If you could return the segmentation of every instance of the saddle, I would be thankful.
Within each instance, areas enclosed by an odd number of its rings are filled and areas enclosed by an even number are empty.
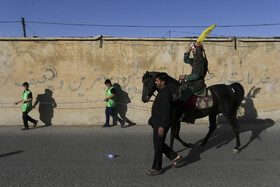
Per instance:
[[[184,104],[184,108],[186,111],[189,110],[201,110],[211,108],[213,105],[213,99],[212,92],[208,89],[210,88],[206,88],[206,91],[204,91],[204,95],[195,95],[195,94],[191,96],[190,97]],[[186,81],[182,80],[180,82],[180,86],[178,90],[179,94],[178,95],[180,99],[182,94],[187,88],[188,86],[188,84]]]
[[[210,108],[213,106],[213,98],[212,93],[208,88],[206,91],[206,96],[202,96],[192,95],[184,104],[184,109],[185,111],[181,116],[179,120],[182,122],[185,122],[193,124],[195,123],[196,115],[196,110],[202,110]]]
[[[203,96],[193,95],[185,102],[184,109],[187,110],[193,110],[193,109],[197,110],[201,110],[211,108],[213,105],[213,98],[212,93],[208,88],[206,91],[206,96]]]

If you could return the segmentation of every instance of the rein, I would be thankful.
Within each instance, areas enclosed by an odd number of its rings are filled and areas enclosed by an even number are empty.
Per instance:
[[[143,80],[143,82],[152,81],[153,77],[150,77],[150,78]],[[149,97],[155,96],[153,97],[156,97],[154,93],[151,93],[153,94]],[[149,99],[151,100],[148,101],[153,102],[154,100]]]

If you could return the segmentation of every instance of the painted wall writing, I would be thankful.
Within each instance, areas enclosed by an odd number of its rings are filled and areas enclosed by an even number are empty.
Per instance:
[[[181,41],[104,41],[101,49],[99,41],[36,41],[31,39],[26,41],[4,41],[0,39],[0,85],[1,89],[0,108],[1,125],[17,125],[22,123],[20,106],[16,106],[11,103],[21,98],[22,88],[22,83],[26,81],[30,83],[30,89],[33,93],[34,103],[37,98],[38,104],[30,114],[46,122],[44,114],[51,110],[50,120],[53,125],[92,125],[104,123],[104,110],[105,104],[104,100],[106,88],[103,82],[109,78],[117,89],[118,111],[120,115],[129,119],[130,123],[146,124],[150,114],[151,103],[145,104],[141,102],[142,86],[142,76],[147,71],[159,71],[166,72],[178,80],[180,74],[191,73],[191,67],[183,62],[183,56],[189,44]],[[247,106],[246,115],[252,111],[260,118],[270,118],[274,120],[279,120],[280,109],[280,88],[279,84],[280,74],[279,66],[280,62],[280,41],[251,41],[247,42],[237,41],[237,49],[235,50],[231,42],[208,41],[204,43],[209,63],[209,73],[206,78],[207,86],[218,84],[230,84],[234,82],[240,82],[245,87],[245,98],[241,107]],[[44,107],[47,103],[55,107]]]

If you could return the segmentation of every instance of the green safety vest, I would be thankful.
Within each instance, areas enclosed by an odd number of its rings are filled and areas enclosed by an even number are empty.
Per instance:
[[[31,102],[22,103],[22,112],[28,112],[32,110],[32,102],[30,101]],[[31,91],[29,90],[24,90],[22,96],[22,100],[27,100],[28,98],[29,93],[31,93]]]
[[[115,107],[115,97],[114,97],[110,99],[109,99],[106,104],[107,107]],[[115,87],[111,86],[110,86],[106,92],[106,97],[110,97],[112,95],[111,90]]]

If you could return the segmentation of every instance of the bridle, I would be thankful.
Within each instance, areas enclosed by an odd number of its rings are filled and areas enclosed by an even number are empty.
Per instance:
[[[143,83],[146,82],[151,81],[152,84],[154,84],[153,79],[153,77],[149,77],[151,78],[148,78],[142,81]],[[149,96],[151,98],[153,96],[155,96],[154,92],[150,95],[146,95]],[[154,101],[152,100],[148,100],[152,102]]]

